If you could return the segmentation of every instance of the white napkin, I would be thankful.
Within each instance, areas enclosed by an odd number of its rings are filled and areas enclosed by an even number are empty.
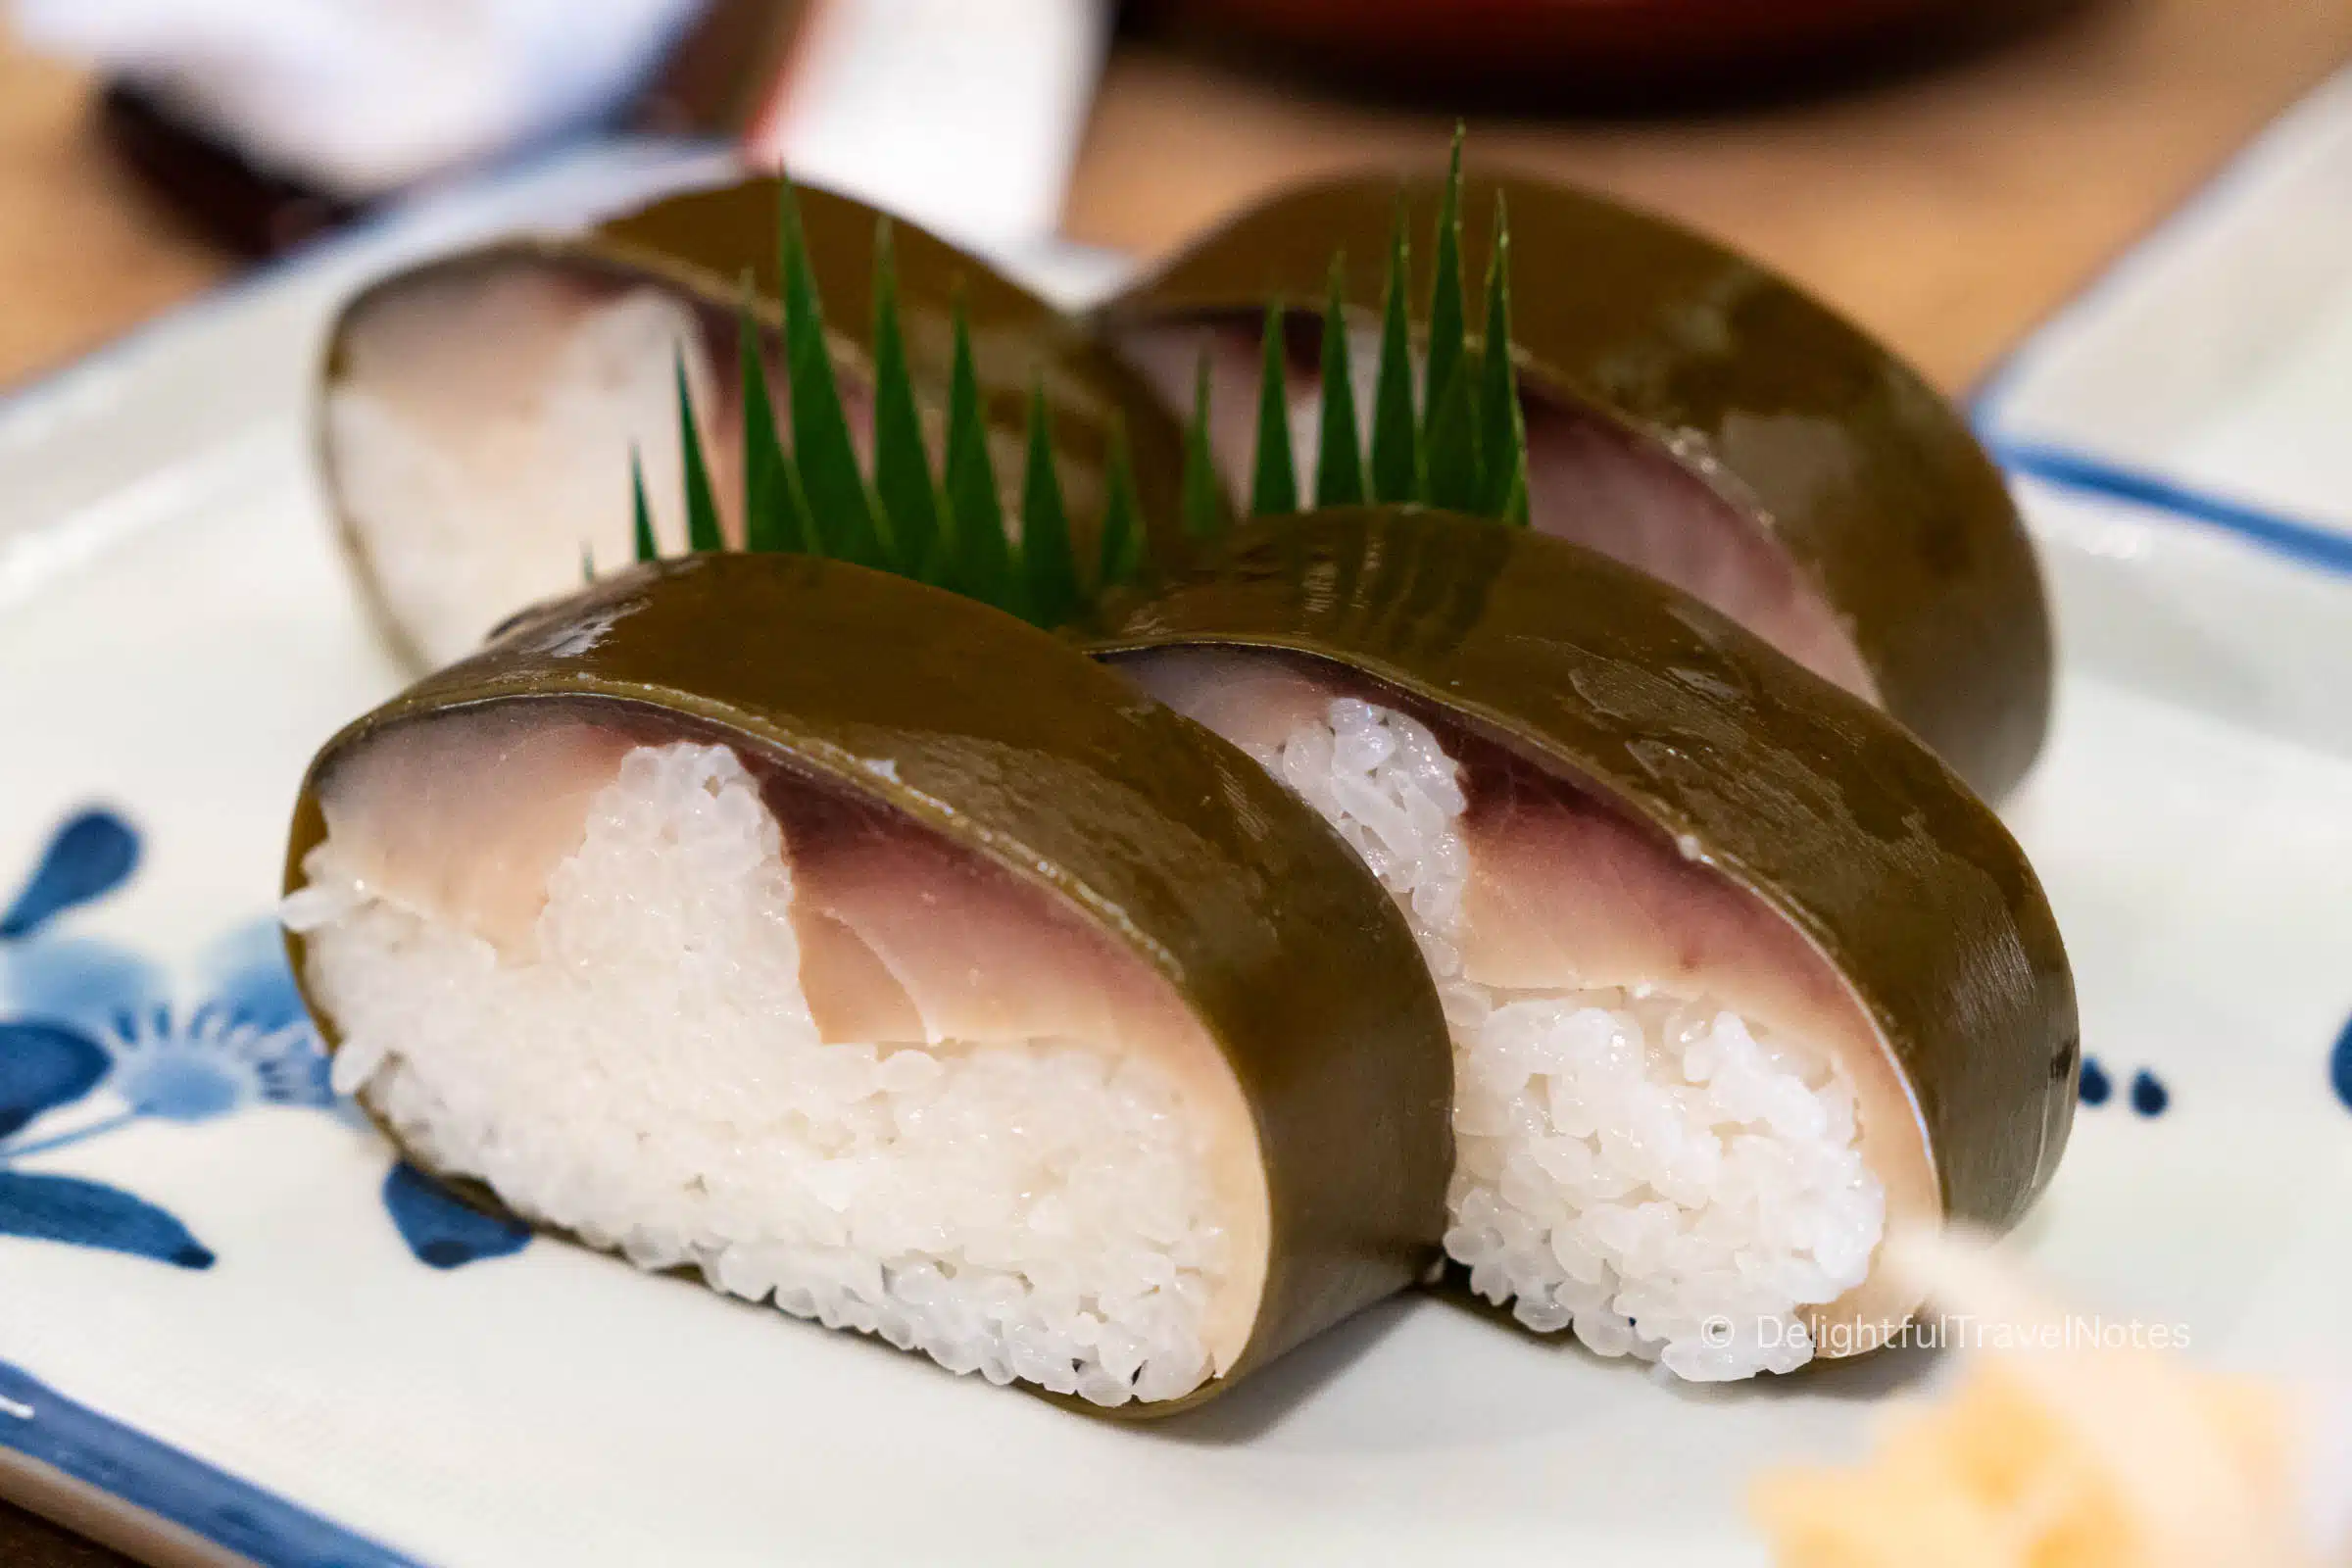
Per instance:
[[[1032,244],[1054,232],[1109,39],[1110,0],[816,0],[782,93],[748,130],[746,153],[757,164],[783,164],[801,177],[848,190],[969,244],[990,248]]]
[[[560,133],[599,115],[625,96],[701,7],[702,0],[14,0],[11,21],[27,45],[75,58],[151,89],[261,164],[347,198],[371,196]]]

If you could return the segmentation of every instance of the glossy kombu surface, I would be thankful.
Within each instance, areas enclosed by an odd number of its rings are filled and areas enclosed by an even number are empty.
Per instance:
[[[909,830],[933,834],[1061,900],[1166,979],[1222,1052],[1253,1114],[1273,1212],[1264,1300],[1246,1350],[1232,1369],[1186,1399],[1124,1409],[1152,1416],[1199,1402],[1308,1336],[1416,1279],[1435,1258],[1450,1163],[1450,1053],[1441,1012],[1409,933],[1376,883],[1324,824],[1242,754],[1155,705],[1060,640],[972,601],[862,568],[798,557],[723,554],[636,567],[513,621],[479,655],[429,677],[342,731],[318,754],[294,814],[287,884],[325,830],[318,790],[340,760],[409,723],[490,705],[531,704],[577,710],[650,738],[723,737],[757,765],[884,811]]]
[[[1995,816],[1946,766],[1878,710],[1811,674],[1690,598],[1592,553],[1544,535],[1471,518],[1392,509],[1322,513],[1245,525],[1220,559],[1111,605],[1087,641],[1100,653],[1214,646],[1284,651],[1330,660],[1426,703],[1594,793],[1787,916],[1836,967],[1891,1048],[1922,1116],[1949,1216],[1997,1228],[2013,1223],[2050,1180],[2070,1131],[2081,1045],[2072,976],[2049,904],[2024,856]]]
[[[1883,347],[1777,274],[1671,222],[1548,181],[1472,171],[1462,193],[1464,276],[1484,276],[1498,203],[1509,217],[1512,345],[1538,442],[1545,405],[1631,436],[1776,545],[1850,638],[1880,701],[1987,798],[1999,798],[2029,767],[2047,730],[2053,653],[2048,612],[2031,546],[1998,473],[1949,405]],[[1415,250],[1411,308],[1426,317],[1429,250],[1446,181],[1429,176],[1356,175],[1293,189],[1234,218],[1102,308],[1102,325],[1113,337],[1186,321],[1250,320],[1271,300],[1312,304],[1325,298],[1335,254],[1346,256],[1345,301],[1367,323],[1377,318],[1384,266],[1400,219]]]

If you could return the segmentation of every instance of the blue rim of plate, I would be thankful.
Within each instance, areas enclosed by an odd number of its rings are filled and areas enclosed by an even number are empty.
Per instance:
[[[0,1445],[230,1551],[271,1568],[422,1568],[416,1561],[65,1397],[15,1366],[0,1361]]]
[[[2352,577],[2352,532],[2293,517],[2180,483],[2157,473],[2090,456],[2063,446],[2005,439],[1980,425],[1978,435],[2003,469],[2055,487],[2126,504],[2172,518],[2204,524],[2251,542],[2298,564]]]
[[[2062,442],[2041,441],[2004,428],[2006,407],[2014,387],[2035,368],[2051,336],[2146,272],[2189,236],[2228,219],[2228,207],[2278,152],[2280,130],[2299,109],[2332,89],[2352,95],[2352,66],[2314,84],[2297,101],[2231,156],[2181,204],[2151,226],[1988,371],[1963,400],[1964,412],[1978,438],[2005,470],[2054,487],[2132,507],[2171,520],[2200,525],[2230,535],[2295,564],[2336,575],[2352,576],[2352,529],[2292,514],[2180,481],[2151,468],[2114,461]]]

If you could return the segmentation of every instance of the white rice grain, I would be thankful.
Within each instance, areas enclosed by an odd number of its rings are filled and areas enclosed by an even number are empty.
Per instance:
[[[1228,1226],[1214,1203],[1201,1133],[1156,1065],[1073,1040],[975,1047],[819,1044],[801,992],[782,839],[754,780],[727,747],[678,744],[635,749],[590,809],[584,842],[553,874],[532,956],[503,956],[469,933],[369,896],[340,863],[332,837],[312,853],[288,912],[307,926],[309,980],[344,1034],[336,1071],[431,1166],[485,1181],[511,1207],[656,1269],[690,1264],[720,1290],[921,1350],[950,1370],[1030,1383],[1107,1405],[1181,1396],[1209,1376],[1203,1310],[1226,1275]]]
[[[658,291],[641,288],[586,311],[563,334],[544,372],[533,378],[499,367],[457,403],[418,407],[415,395],[380,394],[362,376],[339,381],[324,393],[323,418],[336,497],[364,548],[377,593],[427,665],[464,659],[508,613],[578,583],[583,550],[606,571],[631,561],[630,459],[640,458],[658,535],[675,540],[683,480],[673,367],[682,364],[700,409],[714,409],[716,384],[693,315]]]
[[[1472,1288],[1538,1331],[1571,1330],[1596,1353],[1652,1359],[1685,1379],[1714,1381],[1794,1369],[1814,1353],[1802,1309],[1834,1300],[1863,1281],[1886,1223],[1884,1187],[1861,1159],[1854,1089],[1843,1069],[1808,1043],[1766,1035],[1703,998],[1635,997],[1620,988],[1505,993],[1463,979],[1458,935],[1469,859],[1457,824],[1466,807],[1456,765],[1428,728],[1407,714],[1343,698],[1257,759],[1325,816],[1367,862],[1404,911],[1436,977],[1454,1038],[1456,1163],[1446,1250],[1470,1268]]]

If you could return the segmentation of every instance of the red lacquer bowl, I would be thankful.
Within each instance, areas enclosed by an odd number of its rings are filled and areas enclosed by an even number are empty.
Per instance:
[[[1731,80],[1851,55],[1879,44],[1914,40],[1956,21],[1978,27],[1993,18],[2052,8],[2048,0],[1160,0],[1147,9],[1184,24],[1279,46],[1303,64],[1451,83],[1532,84],[1547,78],[1601,87]]]

